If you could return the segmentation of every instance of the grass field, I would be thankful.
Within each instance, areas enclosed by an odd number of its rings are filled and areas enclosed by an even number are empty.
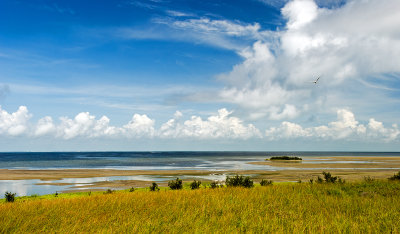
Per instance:
[[[0,202],[0,233],[63,232],[63,233],[80,232],[170,232],[174,233],[191,232],[273,232],[289,233],[322,232],[336,233],[340,232],[363,233],[389,232],[400,233],[400,182],[381,181],[355,182],[340,184],[283,183],[265,187],[257,186],[253,188],[203,188],[196,190],[187,189],[175,191],[164,188],[158,192],[151,192],[146,189],[140,189],[133,192],[119,191],[109,194],[95,193],[60,194],[57,198],[53,195],[19,198],[13,203]]]

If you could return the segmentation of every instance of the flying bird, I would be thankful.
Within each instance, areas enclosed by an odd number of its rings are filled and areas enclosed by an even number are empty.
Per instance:
[[[318,84],[317,83],[321,76],[317,76],[319,77],[314,81],[313,82],[314,84]]]

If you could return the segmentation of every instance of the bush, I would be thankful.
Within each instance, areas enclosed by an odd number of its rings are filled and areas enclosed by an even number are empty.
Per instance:
[[[173,190],[179,190],[183,188],[183,186],[182,179],[181,181],[178,177],[175,181],[170,181],[168,182],[168,186]]]
[[[237,175],[233,177],[231,177],[227,176],[226,181],[226,185],[229,187],[236,187],[241,186],[246,188],[250,188],[254,186],[252,181],[249,176],[245,177],[241,175],[242,176]]]
[[[160,190],[157,184],[158,183],[153,182],[151,186],[149,187],[150,191],[159,191]]]
[[[134,192],[135,190],[134,186],[133,188],[132,186],[129,190],[129,192]]]
[[[324,179],[322,179],[322,178],[318,176],[317,181],[317,183],[324,183],[322,182],[329,183],[337,183],[335,182],[341,183],[345,183],[345,180],[340,178],[336,176],[332,176],[331,173],[327,172],[322,172],[322,173],[324,177]]]
[[[221,188],[224,186],[217,181],[214,181],[210,183],[210,188],[212,188],[212,189],[221,187]]]
[[[15,200],[16,193],[12,193],[7,191],[6,193],[5,191],[5,196],[6,202],[14,202]]]
[[[393,175],[393,176],[388,179],[390,180],[400,180],[400,170],[398,173]]]
[[[262,179],[260,183],[261,186],[265,186],[272,185],[273,181],[272,183],[272,180],[266,180]]]
[[[112,194],[114,191],[110,189],[108,189],[103,193],[106,194]]]
[[[364,181],[368,183],[371,183],[375,181],[375,179],[369,176],[365,176],[367,177],[364,177]]]
[[[198,181],[194,180],[190,185],[190,186],[192,190],[197,189],[199,189],[201,184],[201,181]]]

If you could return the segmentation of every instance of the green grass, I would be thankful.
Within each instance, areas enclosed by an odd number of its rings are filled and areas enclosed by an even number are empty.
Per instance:
[[[176,233],[187,232],[269,232],[292,233],[319,232],[337,233],[342,232],[353,233],[400,232],[400,183],[387,181],[371,181],[365,182],[338,184],[285,183],[268,186],[257,186],[249,189],[237,187],[211,189],[203,187],[193,191],[186,187],[182,190],[173,191],[163,187],[159,192],[149,192],[148,188],[138,189],[133,192],[127,190],[106,194],[102,192],[82,193],[52,195],[18,198],[12,203],[0,202],[0,233],[63,232],[61,233],[82,232],[171,232]]]

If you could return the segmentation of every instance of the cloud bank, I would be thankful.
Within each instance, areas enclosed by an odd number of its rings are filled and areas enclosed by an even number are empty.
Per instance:
[[[281,10],[282,16],[287,20],[285,28],[280,31],[258,34],[267,36],[255,42],[251,47],[239,52],[244,59],[243,63],[236,65],[231,72],[223,74],[219,77],[227,86],[219,93],[224,101],[234,103],[251,110],[258,110],[260,116],[266,116],[272,119],[290,119],[294,118],[303,111],[308,111],[310,106],[319,109],[326,109],[328,104],[336,104],[345,102],[340,96],[346,96],[348,103],[360,101],[355,98],[349,101],[350,97],[342,91],[350,88],[365,96],[364,102],[368,97],[365,85],[371,79],[378,79],[384,87],[386,74],[400,74],[400,67],[396,61],[400,61],[400,14],[400,2],[392,0],[349,1],[341,7],[332,9],[319,8],[313,0],[295,0],[287,3]],[[314,87],[311,82],[319,75],[323,75],[319,87]],[[361,85],[355,81],[363,81]]]
[[[295,0],[291,1],[279,1],[281,8],[281,15],[286,25],[276,31],[264,30],[258,22],[247,23],[225,19],[214,19],[210,17],[158,18],[154,22],[174,30],[165,38],[170,39],[179,34],[178,40],[195,41],[236,51],[243,58],[243,62],[234,66],[231,71],[219,75],[218,79],[226,86],[218,92],[216,100],[237,105],[248,112],[253,119],[267,118],[271,120],[289,120],[311,112],[328,112],[335,108],[343,108],[343,103],[355,107],[362,103],[385,105],[393,101],[389,95],[382,91],[390,89],[390,82],[398,82],[400,71],[398,64],[400,57],[400,6],[399,0],[335,1]],[[319,75],[323,76],[317,86],[312,83]],[[277,1],[261,1],[276,3]]]
[[[104,137],[119,138],[184,138],[207,139],[246,139],[255,137],[260,138],[263,134],[252,124],[245,124],[239,118],[232,116],[232,113],[225,109],[220,109],[216,115],[212,115],[203,120],[200,116],[192,116],[187,120],[182,120],[182,114],[178,111],[173,118],[162,124],[160,128],[156,129],[155,124],[155,120],[150,118],[145,114],[134,114],[128,123],[119,127],[110,125],[110,120],[107,116],[103,116],[98,119],[88,112],[82,112],[78,114],[73,118],[64,117],[60,117],[58,121],[54,121],[52,117],[46,116],[40,119],[35,124],[30,121],[32,115],[25,106],[21,106],[16,112],[10,113],[0,108],[0,137],[14,137],[18,136],[31,137],[39,137],[50,136],[67,140],[75,138],[100,138]]]
[[[231,115],[234,113],[224,108],[219,110],[216,114],[204,119],[199,116],[193,116],[185,120],[182,113],[177,110],[174,117],[163,123],[157,128],[154,120],[146,115],[134,114],[128,123],[120,127],[110,125],[110,119],[106,116],[97,118],[88,112],[81,112],[73,118],[62,117],[55,121],[49,116],[45,116],[33,124],[30,120],[32,116],[26,106],[21,106],[14,113],[10,113],[0,108],[0,137],[28,137],[32,138],[51,137],[67,140],[77,138],[89,139],[94,138],[141,138],[164,139],[200,139],[204,140],[221,139],[235,139],[244,140],[254,138],[263,139],[267,141],[298,138],[320,140],[376,140],[384,142],[398,141],[400,137],[400,131],[396,123],[388,128],[383,123],[372,118],[365,124],[359,123],[352,112],[346,109],[337,110],[337,120],[324,125],[312,127],[304,127],[295,123],[284,121],[278,126],[267,129],[264,135],[254,124],[246,124],[239,118]]]

